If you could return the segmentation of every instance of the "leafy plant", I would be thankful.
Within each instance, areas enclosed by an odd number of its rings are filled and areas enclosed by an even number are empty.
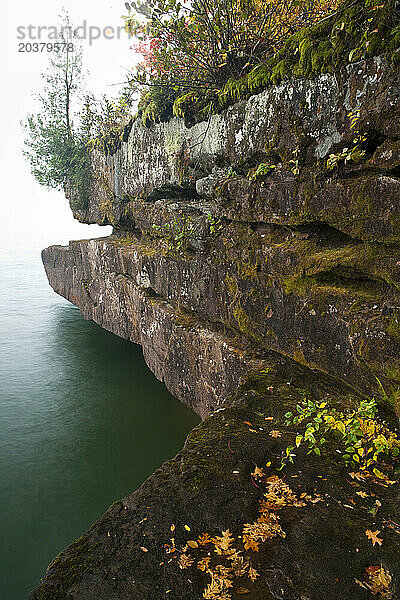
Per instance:
[[[338,166],[339,163],[344,162],[346,165],[349,161],[356,163],[360,162],[366,156],[366,151],[362,149],[362,145],[366,142],[367,138],[367,134],[362,134],[364,135],[359,135],[353,139],[354,146],[351,148],[344,148],[340,153],[336,154],[331,154],[327,160],[327,168],[331,170]]]
[[[124,4],[130,13],[124,17],[127,30],[138,37],[139,43],[133,48],[143,55],[143,59],[133,79],[142,85],[158,86],[182,93],[186,90],[205,89],[212,90],[224,84],[231,78],[243,75],[260,62],[280,49],[288,38],[301,28],[311,25],[336,6],[338,0],[217,0],[213,3],[206,0],[197,0],[187,3],[176,0],[148,0]]]
[[[105,94],[98,102],[92,95],[85,98],[84,105],[81,115],[82,123],[89,139],[90,148],[99,148],[106,152],[114,150],[123,139],[124,129],[128,124],[131,118],[131,112],[135,90],[131,85],[126,85],[119,96],[113,99],[108,98]]]
[[[153,224],[152,229],[161,233],[169,242],[169,250],[179,251],[184,248],[190,235],[193,233],[194,228],[192,218],[188,215],[184,214],[178,218],[175,218],[161,226]]]
[[[357,407],[351,410],[343,411],[328,406],[327,402],[317,402],[306,398],[302,403],[298,404],[296,408],[296,413],[289,412],[285,413],[286,425],[295,425],[298,429],[294,445],[286,447],[281,463],[281,469],[289,462],[293,463],[298,448],[304,446],[308,447],[308,454],[313,453],[320,456],[324,445],[330,440],[335,444],[338,452],[345,464],[363,471],[369,470],[379,478],[386,478],[378,468],[380,461],[385,457],[397,457],[400,452],[400,441],[396,433],[390,430],[384,425],[377,421],[377,405],[374,399],[361,401]]]
[[[216,235],[221,231],[223,227],[221,219],[215,218],[210,212],[207,216],[207,222],[209,227],[209,231],[211,235]]]
[[[292,152],[292,156],[293,158],[288,161],[289,163],[289,167],[292,173],[296,176],[300,174],[299,159],[299,149],[297,149]]]
[[[350,148],[344,148],[339,154],[330,154],[327,160],[327,168],[332,171],[339,163],[344,162],[344,164],[351,162],[358,163],[365,157],[366,151],[362,148],[367,140],[367,134],[358,134],[353,140],[354,145]],[[351,112],[347,115],[350,119],[350,129],[357,129],[360,116],[359,111]]]
[[[278,165],[264,163],[260,163],[256,169],[252,169],[249,171],[247,176],[250,181],[255,181],[260,178],[264,177],[271,173],[277,166]]]

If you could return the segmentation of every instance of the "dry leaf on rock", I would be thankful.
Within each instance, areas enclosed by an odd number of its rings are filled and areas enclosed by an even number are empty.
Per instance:
[[[254,582],[257,578],[258,576],[259,578],[259,573],[252,567],[250,567],[248,573],[248,578],[252,581]]]
[[[194,562],[194,559],[189,555],[187,555],[183,553],[179,558],[178,563],[180,568],[183,569],[189,568]]]
[[[365,498],[369,497],[369,494],[363,491],[357,491],[356,494],[363,498]]]
[[[212,543],[212,537],[207,533],[202,533],[198,538],[197,540],[199,545],[206,545]]]
[[[373,595],[378,596],[382,600],[388,600],[394,597],[390,589],[392,578],[388,570],[381,566],[377,565],[378,566],[368,566],[365,570],[363,583],[355,578],[356,583],[365,589],[369,590]]]
[[[384,539],[379,538],[378,535],[380,532],[380,530],[377,530],[373,532],[370,530],[366,530],[365,533],[369,540],[370,539],[372,542],[374,547],[377,542],[381,547],[383,540]]]
[[[257,465],[254,470],[251,474],[253,477],[260,478],[264,476],[265,476],[265,474],[262,468],[259,468]]]
[[[276,438],[281,437],[282,435],[282,433],[278,430],[271,430],[269,434],[271,437]]]
[[[228,528],[228,530],[222,531],[222,536],[215,536],[212,541],[215,547],[215,552],[218,554],[223,554],[227,550],[228,550],[233,543],[235,539],[231,533]]]
[[[258,542],[253,539],[248,535],[244,534],[242,537],[244,547],[246,551],[251,550],[254,552],[258,552],[259,550],[259,546]]]
[[[197,562],[197,569],[199,569],[201,571],[205,571],[209,568],[209,564],[211,560],[211,557],[204,557],[204,558]]]

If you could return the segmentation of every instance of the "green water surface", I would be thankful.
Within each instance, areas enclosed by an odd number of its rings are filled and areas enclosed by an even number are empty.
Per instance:
[[[43,576],[47,565],[63,547],[82,534],[113,502],[136,489],[147,476],[180,449],[187,433],[199,420],[196,416],[172,397],[150,372],[144,363],[140,348],[105,331],[91,322],[85,321],[75,307],[56,295],[48,286],[38,253],[31,257],[11,255],[3,256],[0,265],[0,497],[0,600],[24,600]]]

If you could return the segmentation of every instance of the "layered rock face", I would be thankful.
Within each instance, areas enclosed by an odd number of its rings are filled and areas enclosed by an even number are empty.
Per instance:
[[[292,79],[189,128],[178,118],[147,128],[135,122],[116,154],[93,153],[94,183],[87,210],[76,211],[76,217],[87,223],[111,224],[115,227],[112,239],[88,243],[74,243],[69,250],[53,248],[44,252],[45,266],[52,286],[83,308],[84,314],[99,324],[140,343],[145,339],[129,310],[113,308],[107,318],[107,303],[130,301],[131,295],[147,293],[170,304],[172,313],[190,312],[190,324],[241,338],[257,352],[272,349],[310,367],[341,378],[367,395],[378,392],[377,376],[395,407],[400,375],[400,336],[399,307],[400,261],[398,246],[400,239],[400,145],[399,132],[400,100],[398,72],[379,57],[370,61],[351,65],[333,75],[323,75],[312,81]],[[75,264],[74,281],[62,284],[66,267]],[[117,274],[119,279],[113,298],[101,288],[112,288]],[[215,406],[215,399],[200,402]],[[161,372],[152,359],[153,371]],[[147,355],[153,352],[146,341]]]
[[[81,539],[66,549],[51,566],[34,599],[200,599],[208,582],[206,571],[182,568],[167,552],[173,536],[177,546],[205,531],[214,536],[227,529],[240,536],[242,524],[254,522],[262,489],[250,475],[256,465],[269,463],[272,475],[295,432],[285,425],[283,414],[303,397],[330,398],[341,405],[377,393],[387,416],[400,415],[400,313],[399,302],[400,278],[400,86],[397,70],[379,57],[312,80],[289,80],[192,126],[178,118],[146,128],[134,121],[114,154],[93,153],[93,184],[87,208],[74,211],[81,222],[114,225],[110,238],[71,242],[68,247],[54,246],[43,251],[43,263],[53,289],[80,307],[83,316],[118,335],[142,345],[146,363],[173,394],[207,419],[191,433],[181,454],[161,468],[139,490],[111,508]],[[348,472],[337,465],[337,455],[328,452],[324,461],[304,456],[286,472],[296,494],[321,499],[280,512],[283,535],[250,556],[253,565],[261,574],[254,583],[243,576],[232,592],[234,600],[244,593],[255,599],[320,600],[365,599],[372,596],[365,569],[383,567],[388,583],[380,598],[394,598],[400,567],[398,556],[399,488],[349,480]],[[384,544],[373,546],[364,533],[384,530]],[[197,547],[194,559],[201,558]]]

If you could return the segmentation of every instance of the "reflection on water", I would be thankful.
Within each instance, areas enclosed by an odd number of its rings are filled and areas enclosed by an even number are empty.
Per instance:
[[[156,467],[179,450],[187,433],[199,419],[178,403],[152,375],[145,365],[139,347],[118,338],[83,319],[77,309],[53,293],[47,284],[38,254],[32,260],[4,255],[0,266],[0,470],[0,512],[2,523],[0,557],[0,598],[6,600],[23,600],[38,582],[50,560],[67,544],[82,533],[115,500],[134,490]]]

